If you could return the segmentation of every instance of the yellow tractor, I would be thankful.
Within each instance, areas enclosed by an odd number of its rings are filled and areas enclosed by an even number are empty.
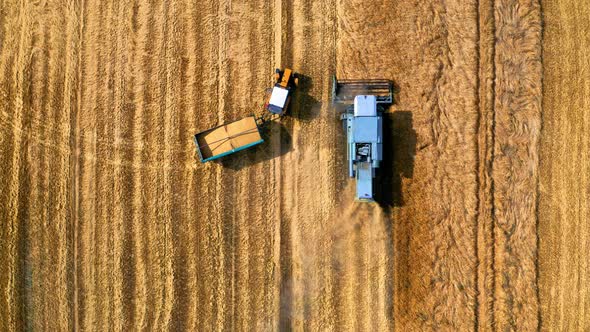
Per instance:
[[[271,113],[281,116],[284,115],[288,107],[292,94],[299,84],[299,75],[288,68],[287,68],[282,71],[277,68],[274,75],[275,85],[271,90],[269,99],[265,104],[265,108]]]

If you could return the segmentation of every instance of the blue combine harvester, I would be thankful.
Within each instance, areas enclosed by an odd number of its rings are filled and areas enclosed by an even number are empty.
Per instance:
[[[356,178],[356,200],[370,202],[374,201],[373,180],[375,176],[375,172],[383,158],[382,137],[383,120],[382,115],[385,107],[393,102],[393,87],[391,81],[385,80],[344,80],[338,81],[334,76],[332,98],[335,105],[341,104],[347,106],[341,117],[347,136],[347,148],[348,172],[350,177]]]

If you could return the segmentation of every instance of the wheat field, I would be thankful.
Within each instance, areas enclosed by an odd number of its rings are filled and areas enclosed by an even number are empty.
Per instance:
[[[162,1],[12,0],[0,2],[0,263],[0,330],[187,330],[191,331],[276,330],[458,331],[469,330],[590,330],[588,195],[588,49],[589,9],[574,0],[415,0],[326,0]],[[334,73],[340,78],[383,78],[395,82],[395,101],[385,115],[384,160],[378,175],[378,204],[362,204],[353,201],[354,183],[346,178],[345,137],[330,98]],[[191,135],[225,122],[263,113],[264,91],[270,86],[275,67],[293,67],[303,78],[288,115],[264,128],[264,144],[217,162],[199,163]]]

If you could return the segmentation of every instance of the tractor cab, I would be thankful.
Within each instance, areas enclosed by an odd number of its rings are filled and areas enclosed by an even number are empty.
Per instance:
[[[270,93],[270,97],[268,101],[265,105],[266,109],[271,113],[281,116],[284,115],[287,109],[293,92],[299,83],[299,79],[298,74],[292,72],[292,70],[288,68],[284,70],[276,69],[274,76],[275,84]]]

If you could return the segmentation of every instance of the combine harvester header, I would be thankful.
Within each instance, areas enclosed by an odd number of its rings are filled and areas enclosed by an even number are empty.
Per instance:
[[[347,135],[347,153],[349,177],[356,178],[356,191],[355,198],[360,201],[374,201],[373,180],[375,172],[383,158],[382,137],[383,120],[382,115],[384,108],[393,102],[393,86],[391,81],[385,80],[344,80],[338,81],[334,76],[333,83],[332,100],[335,105],[340,104],[347,105],[345,112],[340,116]]]

